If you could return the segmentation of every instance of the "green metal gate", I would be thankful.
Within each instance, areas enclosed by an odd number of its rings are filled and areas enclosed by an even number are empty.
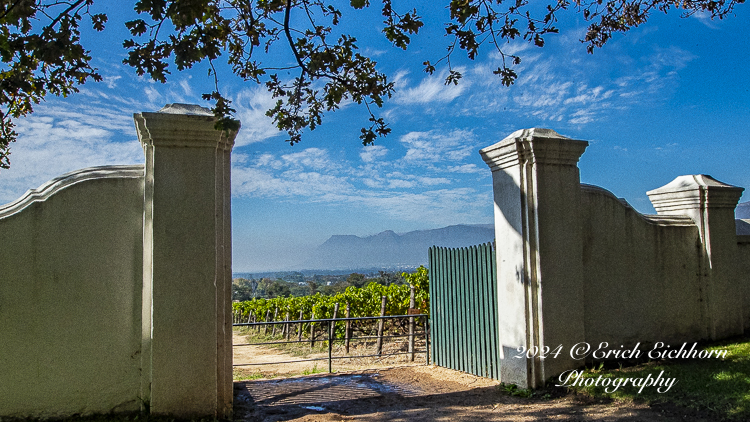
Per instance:
[[[433,351],[433,361],[437,365],[495,379],[500,378],[499,355],[497,340],[498,315],[497,308],[497,282],[495,262],[495,252],[491,243],[471,247],[454,249],[439,247],[429,248],[430,272],[430,322]]]

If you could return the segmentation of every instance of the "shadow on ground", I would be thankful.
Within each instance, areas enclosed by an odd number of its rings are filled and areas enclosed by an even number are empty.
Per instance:
[[[656,408],[636,403],[623,404],[595,401],[565,393],[553,398],[526,399],[502,394],[496,386],[472,388],[447,381],[437,383],[427,374],[410,371],[407,367],[383,371],[357,374],[325,375],[273,380],[235,382],[235,420],[256,421],[333,421],[338,420],[383,421],[488,420],[497,421],[618,421],[641,422],[657,420],[664,421],[708,421],[703,416],[687,410],[661,406]]]

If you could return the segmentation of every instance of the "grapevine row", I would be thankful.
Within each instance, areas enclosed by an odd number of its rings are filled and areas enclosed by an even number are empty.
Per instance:
[[[398,285],[393,284],[386,286],[373,282],[362,288],[350,286],[343,292],[331,296],[318,294],[298,297],[278,297],[270,299],[260,298],[233,304],[233,312],[238,319],[246,320],[253,313],[258,321],[265,320],[265,315],[272,315],[277,314],[279,319],[284,319],[288,313],[290,321],[299,318],[301,310],[303,319],[319,319],[332,318],[335,305],[339,304],[338,318],[343,317],[346,305],[350,305],[350,317],[356,317],[375,316],[380,314],[382,296],[386,296],[386,315],[404,315],[408,313],[410,297],[410,286],[415,286],[416,305],[421,313],[428,313],[429,307],[428,272],[426,268],[420,266],[414,274],[402,274],[410,284]]]

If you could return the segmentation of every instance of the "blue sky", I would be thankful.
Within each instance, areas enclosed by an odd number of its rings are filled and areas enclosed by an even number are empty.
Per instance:
[[[750,85],[748,81],[750,42],[745,34],[750,8],[740,4],[734,17],[715,22],[698,15],[681,20],[677,13],[653,16],[648,23],[614,39],[591,56],[578,40],[585,34],[585,22],[572,11],[560,15],[561,34],[547,36],[544,49],[520,42],[506,47],[522,57],[517,84],[503,88],[491,71],[498,66],[498,57],[487,47],[475,62],[456,52],[452,64],[465,74],[459,86],[444,87],[441,76],[448,70],[441,68],[431,77],[422,72],[422,61],[440,59],[449,40],[441,34],[447,12],[421,1],[413,2],[427,23],[406,52],[392,48],[379,32],[377,10],[353,11],[344,7],[344,29],[356,31],[359,47],[378,61],[379,68],[395,81],[397,93],[379,112],[389,123],[393,133],[367,148],[359,144],[359,128],[368,122],[364,108],[347,103],[338,111],[328,114],[318,130],[305,132],[302,143],[290,147],[264,114],[273,102],[262,86],[238,80],[220,66],[220,89],[232,99],[243,126],[233,152],[233,256],[235,272],[277,270],[294,264],[333,234],[371,235],[387,229],[402,232],[453,225],[492,222],[491,174],[477,152],[520,128],[545,127],[591,143],[579,164],[582,182],[603,186],[644,213],[654,213],[645,192],[664,185],[680,175],[704,173],[736,186],[750,187],[749,157]],[[199,96],[214,89],[203,64],[187,72],[173,72],[167,84],[151,82],[120,63],[126,52],[118,46],[128,33],[120,26],[125,14],[112,16],[108,29],[83,43],[91,50],[104,82],[85,84],[80,93],[65,99],[50,98],[31,116],[16,122],[20,140],[12,146],[11,170],[0,171],[0,203],[10,202],[25,192],[64,172],[95,165],[138,163],[143,160],[132,122],[132,113],[157,110],[167,103],[181,102],[208,105]],[[289,59],[278,50],[272,58],[281,62]]]

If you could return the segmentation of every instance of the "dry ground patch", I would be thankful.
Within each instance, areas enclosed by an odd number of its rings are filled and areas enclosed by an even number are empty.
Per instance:
[[[327,374],[327,362],[319,360],[318,367],[326,372],[303,376],[299,374],[312,372],[313,364],[309,362],[245,368],[234,371],[236,379],[243,379],[235,382],[235,420],[250,421],[457,421],[624,421],[638,422],[653,421],[709,421],[713,419],[701,413],[668,405],[651,406],[641,403],[595,400],[554,387],[539,391],[531,398],[516,397],[503,393],[500,384],[496,381],[440,367],[404,363],[400,356],[401,363],[381,361],[352,363],[337,369],[335,374]],[[245,346],[235,350],[235,362],[261,362],[294,360],[300,357],[262,346]],[[240,337],[234,341],[244,342],[244,338]]]

